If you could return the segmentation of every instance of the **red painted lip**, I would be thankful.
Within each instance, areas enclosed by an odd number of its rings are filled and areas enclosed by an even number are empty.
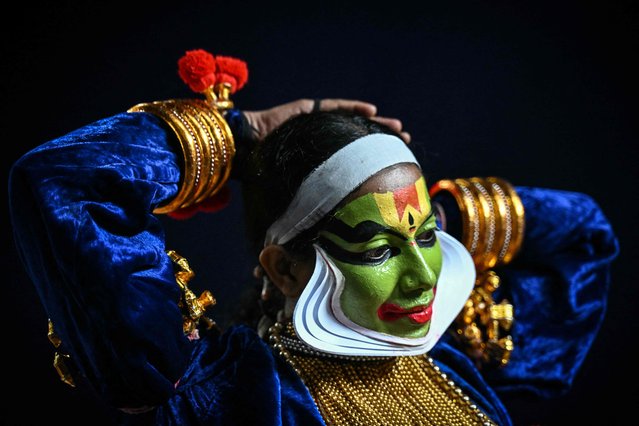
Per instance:
[[[428,305],[421,305],[406,309],[391,303],[384,303],[379,308],[377,312],[380,319],[384,321],[394,321],[407,316],[411,322],[418,324],[422,324],[431,320],[432,314],[432,302]]]

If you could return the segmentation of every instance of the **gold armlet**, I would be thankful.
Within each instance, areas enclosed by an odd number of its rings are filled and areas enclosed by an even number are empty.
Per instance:
[[[210,88],[206,95],[206,100],[196,99],[184,99],[159,101],[137,104],[127,111],[132,112],[145,112],[153,114],[165,122],[175,133],[183,154],[183,167],[179,191],[175,198],[166,204],[155,208],[154,213],[167,213],[196,204],[213,195],[222,188],[230,176],[232,163],[235,153],[235,144],[232,132],[223,114],[225,110],[232,107],[233,103],[228,99],[230,87],[227,83],[222,83]]]
[[[52,320],[48,318],[48,330],[47,337],[56,350],[54,357],[53,365],[62,381],[72,387],[77,386],[65,361],[70,360],[70,356],[59,351],[62,341],[55,331]]]
[[[505,180],[497,177],[473,177],[465,179],[447,179],[436,182],[431,188],[430,193],[431,198],[441,191],[449,192],[456,201],[460,211],[462,224],[462,242],[471,254],[477,271],[477,275],[473,291],[454,323],[454,332],[466,351],[476,362],[478,366],[495,365],[506,365],[514,348],[510,330],[514,321],[514,309],[507,299],[498,302],[494,300],[493,294],[500,284],[500,279],[493,268],[509,263],[519,251],[523,242],[525,227],[525,214],[523,205],[513,186]]]
[[[217,327],[215,322],[204,315],[207,309],[216,304],[216,300],[210,291],[205,291],[198,297],[189,289],[188,284],[195,274],[184,257],[171,250],[167,252],[176,267],[175,277],[176,281],[182,292],[180,300],[178,304],[182,312],[183,320],[183,332],[191,339],[198,339],[197,329],[202,324],[206,330]],[[60,348],[62,341],[55,330],[52,320],[48,318],[48,328],[47,337],[56,350],[54,357],[53,365],[62,381],[72,387],[76,386],[75,381],[67,364],[70,359],[70,355],[60,352]]]
[[[182,311],[183,319],[183,332],[190,338],[196,339],[198,326],[203,325],[205,329],[210,329],[217,326],[213,320],[204,315],[207,309],[216,304],[216,299],[210,291],[206,290],[198,297],[189,289],[188,284],[195,275],[194,271],[190,267],[188,261],[172,250],[166,252],[174,264],[176,270],[175,275],[176,281],[182,292],[182,295],[178,305]]]

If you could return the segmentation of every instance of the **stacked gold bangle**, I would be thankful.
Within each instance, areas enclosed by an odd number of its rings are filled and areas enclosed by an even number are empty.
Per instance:
[[[500,279],[492,269],[498,266],[507,264],[516,256],[523,242],[525,226],[525,214],[523,205],[513,186],[505,180],[497,177],[474,177],[470,178],[447,179],[436,182],[429,191],[431,198],[441,192],[448,192],[454,197],[460,212],[462,224],[462,242],[471,254],[477,270],[477,276],[474,289],[455,322],[456,327],[455,332],[470,356],[476,360],[478,366],[493,364],[503,365],[507,364],[514,346],[509,332],[514,320],[514,310],[512,305],[505,299],[498,303],[493,299],[493,292],[499,287]]]
[[[182,149],[184,164],[179,193],[169,203],[155,208],[154,213],[167,213],[196,204],[213,195],[222,188],[228,179],[231,171],[232,160],[235,154],[235,148],[234,139],[228,124],[219,110],[203,100],[193,99],[171,100],[142,103],[130,108],[128,112],[145,112],[153,114],[162,119],[175,133]]]
[[[430,193],[431,198],[441,191],[447,191],[454,197],[461,212],[463,230],[462,235],[462,242],[469,251],[478,270],[483,271],[511,261],[520,248],[523,241],[525,222],[524,208],[520,199],[512,185],[504,179],[494,177],[480,178],[479,176],[466,179],[460,178],[452,180],[447,179],[436,182],[431,188]]]

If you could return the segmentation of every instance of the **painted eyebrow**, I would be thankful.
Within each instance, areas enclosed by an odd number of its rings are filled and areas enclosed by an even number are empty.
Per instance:
[[[323,230],[333,233],[348,243],[362,243],[370,240],[376,235],[380,233],[387,233],[398,237],[405,240],[406,237],[393,229],[384,226],[372,221],[365,221],[358,224],[354,227],[351,227],[342,221],[333,217],[327,224]],[[434,211],[432,211],[425,219],[423,223],[427,222],[434,214]]]

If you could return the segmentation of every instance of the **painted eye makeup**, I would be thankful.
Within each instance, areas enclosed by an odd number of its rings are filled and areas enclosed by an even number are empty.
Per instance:
[[[428,229],[416,236],[415,240],[420,248],[427,248],[432,247],[435,245],[437,238],[436,239],[435,229]]]
[[[422,225],[421,231],[418,231],[414,238],[417,244],[421,248],[428,248],[432,247],[436,244],[437,238],[435,231],[438,229],[435,216],[431,213]]]
[[[400,250],[387,244],[379,246],[362,251],[352,251],[339,246],[328,238],[320,236],[318,240],[319,245],[327,251],[327,253],[336,259],[343,262],[355,265],[377,266],[385,262],[391,257],[399,254]]]
[[[364,263],[377,265],[384,262],[390,258],[392,254],[392,250],[390,246],[384,245],[361,253],[361,258]]]
[[[343,230],[338,238],[344,239],[344,235],[349,236],[355,230],[360,231],[359,238],[349,238],[359,243],[346,243],[347,248],[329,239],[327,234],[319,236],[318,242],[329,254],[338,260],[347,263],[357,265],[377,266],[382,264],[392,257],[401,253],[400,242],[380,245],[367,249],[362,246],[375,244],[376,239],[378,244],[383,240],[388,241],[397,239],[406,241],[406,237],[391,229],[385,228],[381,225],[374,222],[368,221],[359,224],[354,228],[348,227],[339,220],[335,220],[329,233],[338,229]],[[437,239],[435,232],[437,228],[434,216],[430,215],[421,226],[421,231],[413,238],[419,248],[430,248],[436,245]],[[367,231],[365,236],[363,230]]]

